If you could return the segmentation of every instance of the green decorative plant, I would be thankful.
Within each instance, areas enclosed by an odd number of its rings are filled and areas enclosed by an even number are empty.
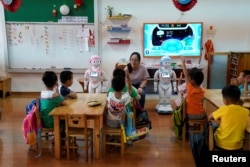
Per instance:
[[[107,6],[105,9],[107,10],[109,18],[110,17],[112,17],[113,9],[113,7],[111,6]]]

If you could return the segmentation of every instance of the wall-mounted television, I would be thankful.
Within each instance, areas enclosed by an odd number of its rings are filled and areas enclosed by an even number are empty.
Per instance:
[[[152,58],[159,57],[167,55],[172,57],[179,56],[200,57],[202,52],[202,44],[203,26],[203,22],[189,22],[187,23],[144,23],[143,28],[143,52],[144,57]]]

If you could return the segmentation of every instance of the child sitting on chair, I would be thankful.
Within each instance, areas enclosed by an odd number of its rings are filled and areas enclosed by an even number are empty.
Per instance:
[[[73,84],[73,73],[70,71],[62,71],[60,74],[60,80],[62,84],[62,85],[59,86],[59,94],[64,97],[66,98],[70,98],[74,99],[78,97],[77,96],[75,92],[68,88]]]
[[[63,97],[61,96],[60,95],[58,91],[58,79],[56,73],[52,71],[46,71],[43,75],[42,80],[46,87],[46,89],[41,91],[40,108],[41,117],[42,121],[44,127],[49,128],[53,128],[54,126],[54,121],[53,117],[48,114],[56,107],[60,105],[66,105],[66,104]]]
[[[240,99],[240,94],[241,96],[240,89],[235,85],[227,85],[229,86],[225,86],[222,90],[223,101],[225,105],[220,107],[220,108],[215,111],[208,116],[208,120],[219,120],[220,122],[218,127],[215,131],[214,134],[214,138],[216,146],[220,149],[227,150],[241,150],[243,149],[243,145],[245,130],[247,124],[249,113],[248,109],[242,107],[242,102]],[[215,126],[214,123],[213,126]]]
[[[111,84],[114,91],[109,92],[107,96],[107,106],[106,125],[113,128],[119,128],[122,120],[122,117],[125,112],[125,108],[130,102],[130,96],[128,92],[124,92],[122,91],[124,88],[126,84],[125,82],[125,78],[120,76],[117,76],[113,77]]]
[[[182,57],[182,61],[183,71],[185,78],[186,85],[187,89],[186,99],[187,117],[190,119],[204,119],[206,118],[206,114],[203,107],[203,101],[205,90],[201,86],[202,83],[204,78],[204,75],[201,70],[196,69],[198,68],[192,68],[188,73],[186,66],[184,57]]]
[[[235,78],[231,79],[231,84],[236,85],[238,86],[242,94],[245,91],[249,91],[250,89],[250,70],[243,70],[243,72],[242,70],[237,78]]]

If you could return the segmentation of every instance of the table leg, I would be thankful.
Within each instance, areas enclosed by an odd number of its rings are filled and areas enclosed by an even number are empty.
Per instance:
[[[100,117],[94,117],[94,159],[95,159],[99,160],[100,158]]]
[[[61,136],[60,131],[60,121],[59,116],[54,116],[54,135],[55,151],[55,159],[60,159],[60,153],[61,155],[60,151],[61,149],[60,150],[61,143],[61,139],[60,141]]]

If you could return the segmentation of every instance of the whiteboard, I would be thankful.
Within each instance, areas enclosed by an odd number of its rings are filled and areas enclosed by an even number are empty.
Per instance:
[[[95,54],[98,54],[97,47],[94,45],[98,42],[91,40],[90,42],[89,34],[94,33],[94,24],[66,23],[24,23],[22,22],[18,23],[10,22],[6,24],[6,30],[8,50],[8,59],[9,69],[32,69],[63,68],[87,68],[89,65],[89,57]]]

